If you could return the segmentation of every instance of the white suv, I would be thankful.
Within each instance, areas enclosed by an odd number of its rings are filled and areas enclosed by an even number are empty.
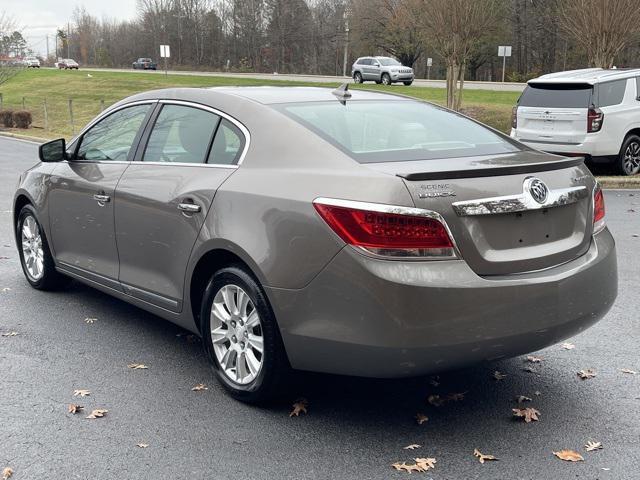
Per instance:
[[[567,156],[583,156],[594,163],[613,162],[622,175],[634,175],[640,173],[640,69],[631,70],[613,69],[584,69],[544,75],[529,82],[513,110],[511,136],[533,148]]]

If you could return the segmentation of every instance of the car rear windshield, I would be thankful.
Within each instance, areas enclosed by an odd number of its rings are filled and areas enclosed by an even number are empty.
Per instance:
[[[528,107],[561,108],[588,108],[592,103],[593,86],[586,84],[544,84],[530,84],[526,87],[519,100],[518,105]]]
[[[342,150],[360,163],[424,160],[470,156],[504,154],[521,150],[517,144],[489,129],[465,117],[427,103],[403,100],[365,101],[347,101],[345,105],[336,100],[331,102],[312,102],[279,105],[275,107]]]

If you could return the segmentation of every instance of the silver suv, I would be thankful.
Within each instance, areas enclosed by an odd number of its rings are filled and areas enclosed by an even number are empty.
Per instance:
[[[352,77],[356,83],[362,83],[365,81],[374,81],[378,84],[390,85],[393,83],[402,82],[408,86],[412,84],[414,79],[414,72],[412,68],[403,66],[399,61],[389,57],[362,57],[358,58],[352,66]]]

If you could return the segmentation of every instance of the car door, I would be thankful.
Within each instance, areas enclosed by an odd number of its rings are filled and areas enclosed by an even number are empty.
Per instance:
[[[114,194],[117,183],[133,158],[140,137],[155,102],[148,102],[124,107],[106,115],[85,131],[74,144],[75,148],[69,159],[56,165],[51,177],[51,187],[49,195],[49,211],[52,246],[57,263],[61,268],[118,289],[118,272],[119,266],[114,227]]]
[[[248,141],[246,129],[220,112],[204,106],[185,102],[165,101],[156,113],[143,138],[144,148],[140,148],[136,159],[122,176],[116,191],[115,212],[116,234],[120,259],[120,281],[125,292],[135,297],[171,311],[181,312],[185,271],[191,252],[217,189],[234,171]]]
[[[368,58],[362,60],[362,71],[363,79],[366,80],[371,80],[371,69],[372,59]]]
[[[380,63],[375,59],[371,59],[371,64],[367,67],[369,72],[368,79],[370,80],[379,81],[381,76],[381,70]]]

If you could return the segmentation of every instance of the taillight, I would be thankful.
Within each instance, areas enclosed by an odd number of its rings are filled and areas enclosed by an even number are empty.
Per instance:
[[[517,118],[518,106],[514,106],[512,109],[511,121],[511,125],[513,129],[517,129]]]
[[[323,198],[314,200],[314,207],[324,220],[340,238],[348,244],[377,255],[389,257],[405,257],[439,259],[456,258],[456,250],[447,228],[441,216],[435,212],[414,208]]]
[[[587,124],[587,132],[590,133],[599,132],[602,127],[604,119],[604,113],[598,108],[592,106],[588,111]]]
[[[604,196],[602,191],[599,185],[597,185],[594,191],[593,200],[593,228],[594,234],[599,232],[603,230],[606,226],[605,217],[605,207]]]

